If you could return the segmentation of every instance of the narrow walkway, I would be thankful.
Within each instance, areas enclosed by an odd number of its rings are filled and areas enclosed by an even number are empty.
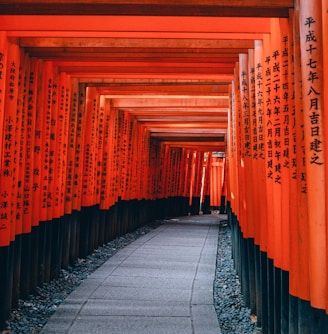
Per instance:
[[[177,218],[169,221],[163,225],[138,239],[118,252],[92,274],[63,302],[44,328],[42,334],[79,334],[83,333],[148,334],[219,334],[220,330],[213,304],[213,283],[215,272],[219,215],[204,215]]]

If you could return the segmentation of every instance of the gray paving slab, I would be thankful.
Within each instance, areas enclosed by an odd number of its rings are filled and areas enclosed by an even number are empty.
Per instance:
[[[188,216],[167,220],[164,225],[141,237],[123,249],[119,251],[85,280],[77,289],[73,291],[61,305],[48,322],[41,333],[48,334],[106,333],[127,334],[219,334],[220,330],[213,304],[213,283],[215,271],[219,215],[204,215],[202,216]]]

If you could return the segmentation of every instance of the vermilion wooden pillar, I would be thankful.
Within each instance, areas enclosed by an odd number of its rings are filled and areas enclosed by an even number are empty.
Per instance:
[[[323,80],[324,78],[323,86],[323,90],[324,114],[327,115],[328,109],[328,53],[327,55],[328,49],[328,0],[322,0],[322,12],[323,44],[322,42],[323,50]],[[325,167],[326,183],[326,194],[328,190],[328,181],[327,177],[328,173],[328,168],[327,163]],[[328,132],[328,124],[327,119],[324,123],[325,138],[327,138]],[[328,314],[328,291],[327,289],[326,298],[326,314]],[[328,153],[326,149],[325,156],[325,161],[328,162]],[[328,240],[328,227],[326,230],[326,240]],[[328,196],[326,199],[326,208],[328,201]],[[327,260],[327,269],[328,267],[328,256],[326,256]],[[328,323],[327,326],[328,329]],[[328,253],[328,248],[327,251]]]
[[[326,269],[327,262],[326,259],[326,221],[327,223],[325,200],[326,195],[324,186],[325,182],[325,150],[324,123],[325,119],[324,112],[323,85],[323,57],[322,48],[323,44],[322,37],[322,6],[320,0],[316,0],[311,2],[300,0],[300,38],[302,69],[302,85],[304,116],[304,125],[306,169],[309,221],[309,257],[310,279],[310,288],[311,306],[321,309],[326,309],[327,278]]]

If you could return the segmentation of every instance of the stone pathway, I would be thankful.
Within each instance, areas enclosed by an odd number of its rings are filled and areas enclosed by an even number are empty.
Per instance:
[[[201,215],[172,219],[151,232],[141,237],[115,254],[89,277],[75,290],[64,301],[45,326],[41,334],[79,334],[83,333],[150,334],[219,334],[220,330],[215,310],[213,304],[213,283],[215,272],[219,215]]]

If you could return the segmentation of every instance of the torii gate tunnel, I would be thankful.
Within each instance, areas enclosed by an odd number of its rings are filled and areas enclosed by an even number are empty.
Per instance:
[[[25,298],[43,284],[58,276],[61,269],[114,238],[156,219],[192,214],[226,212],[233,237],[233,255],[246,303],[256,315],[263,333],[326,333],[328,328],[327,227],[328,176],[326,138],[328,134],[328,0],[179,1],[149,0],[120,1],[84,0],[1,0],[0,6],[0,322],[2,327],[20,298]]]

